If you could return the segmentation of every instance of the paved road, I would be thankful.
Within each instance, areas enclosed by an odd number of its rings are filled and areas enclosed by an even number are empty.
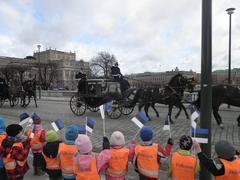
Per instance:
[[[81,117],[75,116],[70,110],[68,101],[59,101],[53,100],[42,100],[38,102],[39,107],[37,108],[32,104],[25,109],[20,107],[9,108],[9,104],[5,104],[0,110],[0,115],[6,119],[6,124],[15,123],[19,122],[18,115],[23,112],[31,113],[35,111],[42,117],[43,124],[46,129],[50,129],[51,127],[50,122],[55,119],[60,118],[64,121],[66,125],[73,124],[71,123],[84,125],[85,120],[85,116]],[[230,141],[240,150],[240,129],[237,125],[236,120],[240,113],[240,109],[233,107],[229,110],[224,105],[221,109],[220,113],[223,119],[225,125],[225,129],[220,129],[216,124],[215,120],[212,121],[212,148],[216,142],[221,139]],[[137,126],[133,124],[130,120],[132,116],[136,113],[136,109],[132,115],[126,116],[122,116],[119,120],[106,119],[106,134],[109,138],[113,131],[118,130],[122,131],[124,133],[126,140],[127,145],[134,136],[138,130]],[[167,108],[164,106],[159,106],[160,118],[156,118],[154,112],[150,110],[150,114],[152,118],[152,121],[148,122],[148,126],[152,127],[155,135],[154,136],[153,141],[160,144],[165,145],[167,140],[169,136],[168,132],[162,130],[164,119],[167,114]],[[184,134],[189,134],[190,128],[190,121],[185,118],[184,114],[183,112],[171,127],[172,136],[175,142],[174,150],[178,149],[178,145],[177,147],[179,137]],[[91,136],[94,146],[94,150],[99,151],[101,148],[103,132],[102,131],[102,122],[101,117],[99,112],[95,113],[89,112],[84,115],[91,117],[96,121],[94,129],[94,132]],[[127,179],[137,179],[137,175],[130,164],[130,168]],[[38,180],[43,179],[48,179],[47,176],[37,177],[32,177],[32,170],[26,176],[26,180],[34,179]],[[162,179],[166,179],[166,166],[167,164],[165,159],[162,164],[163,171],[161,175]],[[63,138],[64,130],[59,133]],[[176,115],[176,109],[172,112]],[[31,154],[29,160],[31,162]],[[137,139],[139,142],[139,137]]]

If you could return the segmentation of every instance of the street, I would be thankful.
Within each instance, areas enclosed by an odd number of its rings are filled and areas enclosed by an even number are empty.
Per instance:
[[[35,108],[34,103],[32,103],[25,109],[19,106],[12,108],[10,108],[8,103],[4,104],[2,108],[0,108],[0,114],[5,120],[6,124],[17,123],[19,122],[19,113],[26,112],[30,114],[35,111],[40,115],[45,130],[52,129],[50,122],[58,118],[62,119],[66,126],[72,124],[77,124],[84,125],[86,116],[88,116],[95,120],[95,124],[93,134],[87,134],[91,137],[94,147],[94,151],[101,151],[103,133],[102,120],[99,112],[94,113],[87,111],[85,115],[81,117],[75,116],[70,110],[68,101],[50,100],[38,100],[38,108]],[[216,141],[225,140],[232,142],[239,150],[240,146],[240,132],[236,120],[240,112],[240,109],[233,107],[228,110],[224,104],[220,109],[220,114],[222,117],[225,128],[220,130],[213,117],[212,120],[212,150]],[[112,131],[119,130],[125,135],[125,139],[127,146],[138,130],[138,127],[134,123],[130,121],[137,111],[137,106],[134,111],[130,116],[122,116],[117,120],[106,118],[106,135],[110,138]],[[154,135],[153,141],[164,146],[169,138],[169,132],[162,129],[167,113],[167,107],[160,105],[157,108],[160,113],[160,118],[158,119],[152,109],[150,109],[150,114],[152,121],[148,122],[147,126],[153,127]],[[171,132],[174,143],[173,152],[178,148],[178,140],[181,135],[190,133],[190,120],[186,119],[183,111],[179,117],[171,127]],[[37,180],[44,179],[48,179],[47,176],[36,177],[32,175],[33,173],[31,169],[24,179],[29,180],[33,178]],[[129,171],[127,179],[137,179],[137,173],[133,170],[132,165],[129,165]],[[162,167],[161,179],[166,179],[167,160],[163,160]],[[59,132],[62,138],[64,138],[64,129]],[[32,156],[30,153],[29,164],[32,168],[31,161]],[[174,108],[172,118],[178,110]],[[139,141],[139,137],[137,137],[137,141]],[[216,154],[212,153],[213,157]],[[188,112],[190,114],[189,109]]]

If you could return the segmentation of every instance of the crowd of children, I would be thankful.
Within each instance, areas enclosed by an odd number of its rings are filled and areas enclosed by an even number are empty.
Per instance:
[[[71,125],[66,127],[64,140],[61,141],[56,131],[52,130],[45,131],[41,124],[41,118],[34,112],[31,117],[33,122],[30,128],[24,128],[18,124],[11,124],[6,127],[3,118],[0,117],[0,180],[22,180],[29,169],[27,160],[30,149],[33,154],[33,159],[34,175],[41,176],[45,171],[48,175],[50,180],[100,180],[100,173],[104,172],[107,180],[125,180],[127,175],[129,162],[132,162],[135,170],[139,175],[139,180],[154,180],[161,179],[160,171],[161,167],[161,158],[165,158],[169,156],[169,168],[168,175],[175,180],[194,180],[200,169],[200,163],[213,174],[217,180],[226,180],[231,179],[240,180],[240,163],[239,154],[234,147],[230,143],[223,141],[216,143],[215,150],[218,156],[216,159],[209,159],[201,151],[199,144],[192,141],[192,137],[184,135],[180,137],[179,144],[180,150],[172,153],[173,140],[169,138],[165,147],[155,143],[152,141],[154,134],[150,127],[143,127],[140,131],[140,137],[141,141],[138,145],[134,138],[128,147],[125,146],[125,139],[123,134],[119,131],[112,132],[110,139],[103,137],[103,150],[98,153],[92,152],[93,146],[89,137],[84,134],[79,134],[77,125]],[[20,121],[29,117],[27,113],[20,114]],[[193,147],[198,155],[190,154]]]

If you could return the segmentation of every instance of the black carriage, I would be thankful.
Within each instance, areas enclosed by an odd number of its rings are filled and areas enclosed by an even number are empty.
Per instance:
[[[76,115],[80,116],[84,114],[88,108],[91,112],[96,112],[99,110],[99,106],[100,106],[108,102],[112,102],[112,106],[110,110],[106,112],[107,116],[113,119],[115,119],[119,118],[122,114],[127,115],[131,114],[135,106],[131,106],[131,101],[132,95],[134,91],[133,89],[129,89],[125,92],[121,92],[119,83],[111,80],[103,79],[88,79],[90,80],[79,81],[78,90],[76,94],[71,97],[70,102],[70,108],[72,112]]]

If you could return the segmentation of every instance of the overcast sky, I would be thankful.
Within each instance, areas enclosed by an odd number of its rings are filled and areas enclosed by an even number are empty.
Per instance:
[[[42,51],[50,47],[55,49],[66,51],[75,51],[78,59],[83,59],[87,62],[100,51],[106,51],[115,55],[119,62],[122,73],[136,73],[148,71],[156,72],[174,69],[177,65],[180,70],[192,70],[200,72],[201,49],[201,0],[0,0],[0,56],[23,57],[34,54],[32,52],[37,50],[36,44],[42,44]],[[232,16],[232,67],[240,67],[240,0],[213,0],[213,69],[227,69],[228,65],[228,43],[229,17],[225,10],[230,7],[235,7],[236,11]]]

